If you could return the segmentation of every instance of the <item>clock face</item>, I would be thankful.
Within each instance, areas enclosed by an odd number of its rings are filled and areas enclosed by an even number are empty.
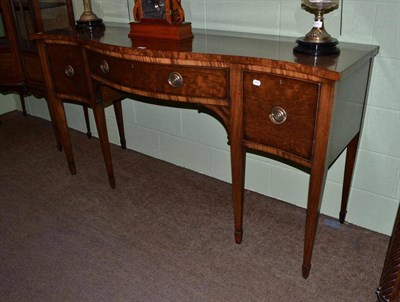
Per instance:
[[[141,0],[142,6],[142,8],[143,18],[162,19],[166,19],[165,10],[165,0]]]

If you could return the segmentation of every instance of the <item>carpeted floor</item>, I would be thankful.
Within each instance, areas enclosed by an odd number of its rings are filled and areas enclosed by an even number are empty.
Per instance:
[[[312,270],[308,281],[301,278],[301,271],[305,210],[252,192],[245,192],[244,240],[241,245],[234,244],[230,185],[217,180],[129,150],[123,150],[113,145],[112,150],[117,186],[115,190],[109,188],[98,140],[94,138],[90,140],[82,133],[71,131],[72,140],[78,174],[74,176],[69,174],[64,154],[56,150],[53,132],[50,122],[32,117],[23,117],[19,111],[0,116],[0,278],[0,302],[94,301],[98,302],[135,301],[219,301],[288,301],[293,302],[334,301],[376,301],[374,291],[378,284],[389,237],[350,225],[334,228],[326,221],[327,217],[321,216],[314,253]]]

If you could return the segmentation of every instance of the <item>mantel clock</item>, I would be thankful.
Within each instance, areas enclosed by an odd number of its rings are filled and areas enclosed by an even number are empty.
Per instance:
[[[154,38],[174,40],[181,40],[191,38],[193,37],[191,29],[191,23],[185,22],[185,15],[180,0],[135,0],[135,4],[133,10],[133,14],[135,21],[130,23],[131,30],[129,36],[133,38],[137,37],[144,38]]]

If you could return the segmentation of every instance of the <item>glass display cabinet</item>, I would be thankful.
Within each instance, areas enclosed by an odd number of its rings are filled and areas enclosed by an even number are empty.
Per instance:
[[[74,27],[75,25],[73,14],[71,1],[65,0],[36,0],[31,1],[23,0],[12,0],[11,3],[19,40],[21,46],[21,50],[34,50],[35,48],[34,43],[29,39],[29,35],[33,33],[58,29],[62,29]]]
[[[15,29],[14,31],[10,2],[4,0],[0,0],[0,71],[0,92],[6,93],[15,90],[20,91],[20,86],[23,81],[23,73],[22,66],[19,59],[19,49]]]
[[[17,93],[20,97],[22,109],[26,116],[24,97],[26,96],[33,95],[38,98],[42,98],[46,96],[45,87],[39,55],[34,41],[30,40],[30,35],[34,33],[46,31],[68,29],[75,28],[75,23],[72,2],[72,0],[0,0],[1,23],[0,36],[0,51],[1,55],[0,62],[0,93]],[[90,129],[87,108],[84,106],[84,110],[88,132],[90,137]]]
[[[30,88],[42,90],[43,84],[43,79],[38,55],[34,42],[30,40],[30,35],[33,33],[58,29],[73,28],[75,25],[71,0],[11,0],[10,5],[11,13],[13,17],[13,26],[15,27],[16,37],[18,41],[20,58],[24,70],[25,80],[26,88]]]
[[[5,19],[3,13],[3,6],[1,2],[0,3],[0,82],[7,81],[6,73],[8,68],[7,68],[10,62],[11,64],[13,61],[11,57],[10,44],[10,42],[7,35],[7,30],[5,24]],[[1,120],[0,123],[1,125]]]

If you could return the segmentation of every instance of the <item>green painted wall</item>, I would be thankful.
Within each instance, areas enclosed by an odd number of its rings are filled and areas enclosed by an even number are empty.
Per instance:
[[[8,112],[13,111],[17,109],[16,106],[15,96],[11,94],[12,95],[0,95],[0,115]]]

